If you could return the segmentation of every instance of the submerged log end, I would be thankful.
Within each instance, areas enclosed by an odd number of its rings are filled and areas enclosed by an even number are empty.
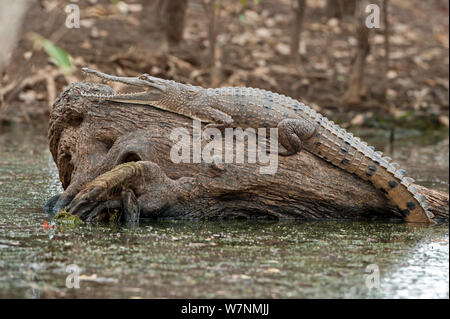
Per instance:
[[[136,205],[143,215],[147,212],[149,217],[164,210],[165,216],[195,218],[271,217],[276,218],[338,219],[371,218],[401,218],[399,211],[376,189],[369,183],[306,152],[287,157],[280,157],[277,173],[273,175],[260,175],[258,164],[225,164],[218,168],[211,165],[190,163],[173,163],[170,159],[171,142],[168,138],[173,129],[181,127],[192,132],[192,119],[146,106],[130,106],[126,104],[103,101],[99,103],[80,97],[80,91],[103,94],[112,93],[112,89],[107,86],[82,83],[75,83],[63,92],[53,106],[49,127],[50,150],[56,163],[65,192],[51,206],[56,208],[70,205],[71,200],[88,193],[86,187],[94,179],[111,178],[108,174],[121,164],[132,161],[142,161],[151,170],[139,178],[127,177],[120,185],[129,185],[125,192],[116,187],[110,191],[111,206],[126,203],[129,211],[135,211]],[[448,219],[449,207],[449,198],[447,194],[416,185],[426,197],[435,219]],[[96,210],[101,211],[103,198],[99,198]],[[86,206],[86,213],[91,204],[86,200]]]

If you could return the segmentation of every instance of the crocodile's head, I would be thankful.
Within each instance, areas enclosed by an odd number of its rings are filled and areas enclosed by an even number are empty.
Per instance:
[[[140,92],[130,93],[98,94],[81,93],[82,96],[98,100],[105,100],[125,103],[138,104],[146,104],[150,105],[160,100],[162,95],[167,89],[168,81],[151,76],[147,74],[143,74],[138,77],[122,77],[110,75],[99,71],[88,68],[82,68],[82,71],[107,81],[119,82],[134,87],[145,90]]]

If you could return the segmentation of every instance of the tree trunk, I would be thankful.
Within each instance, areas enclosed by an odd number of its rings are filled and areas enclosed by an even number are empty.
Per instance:
[[[275,174],[260,174],[260,168],[265,164],[253,164],[246,162],[242,164],[184,163],[175,163],[170,156],[174,143],[168,138],[175,128],[185,128],[192,134],[192,120],[180,115],[149,107],[110,102],[94,102],[80,97],[79,91],[102,94],[114,93],[109,86],[77,83],[63,92],[54,104],[49,125],[49,143],[65,192],[59,197],[56,212],[80,198],[78,209],[88,203],[81,215],[100,211],[104,208],[119,207],[121,201],[134,208],[139,203],[140,217],[209,218],[294,218],[303,219],[400,218],[400,213],[384,196],[382,192],[376,189],[368,182],[338,168],[305,151],[286,157],[278,156],[278,168]],[[448,218],[448,195],[421,187],[436,218]],[[98,187],[104,188],[108,198],[92,199],[99,195]],[[131,216],[136,216],[136,209],[130,209],[134,212]],[[108,200],[111,206],[104,204]]]
[[[203,4],[204,10],[208,18],[208,41],[209,45],[208,58],[208,65],[210,69],[210,84],[213,88],[219,86],[222,81],[222,51],[220,45],[217,45],[218,27],[219,24],[217,20],[219,16],[221,3],[215,0],[211,0],[207,1],[203,0]]]
[[[215,0],[210,0],[209,3],[204,3],[204,7],[207,15],[208,17],[208,31],[209,53],[209,65],[212,66],[214,65],[216,58],[216,42],[217,38],[216,21],[217,9]]]
[[[299,48],[300,44],[300,39],[303,28],[305,12],[306,10],[306,0],[297,0],[297,5],[295,9],[295,15],[293,19],[291,35],[291,45],[290,49],[291,59],[294,63],[299,64],[300,60]]]
[[[389,23],[389,15],[388,17],[389,11],[388,12],[389,4],[389,0],[384,0],[383,3],[383,9],[384,31],[384,75],[382,91],[382,97],[383,101],[386,101],[387,95],[387,91],[389,84],[388,73],[389,69],[390,51],[390,43],[389,34],[390,30]]]
[[[342,18],[346,16],[352,16],[355,14],[356,6],[358,0],[327,0],[326,10],[328,18]]]
[[[0,1],[0,43],[2,44],[2,48],[0,51],[0,77],[2,74],[3,70],[9,61],[10,55],[15,46],[18,41],[18,34],[22,25],[22,20],[24,17],[28,4],[25,0],[17,0],[12,2],[6,1]],[[1,106],[1,100],[0,103]]]
[[[169,45],[176,45],[180,43],[183,38],[183,34],[185,23],[185,16],[188,0],[159,0],[161,1],[158,5],[160,8],[162,16],[159,20],[163,23],[166,35]]]
[[[362,14],[359,18],[357,32],[357,51],[353,61],[349,77],[348,86],[347,90],[344,94],[343,99],[344,104],[354,105],[358,104],[362,102],[361,98],[366,94],[366,88],[364,84],[364,75],[366,63],[366,59],[370,51],[369,36],[370,32],[368,27],[365,24],[365,16]],[[364,11],[361,9],[363,13]]]

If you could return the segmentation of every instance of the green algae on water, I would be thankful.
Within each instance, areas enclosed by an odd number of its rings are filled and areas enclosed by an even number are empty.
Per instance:
[[[63,209],[56,214],[54,218],[58,223],[62,223],[65,225],[78,226],[84,224],[84,222],[78,217],[77,216],[70,213],[64,209]]]

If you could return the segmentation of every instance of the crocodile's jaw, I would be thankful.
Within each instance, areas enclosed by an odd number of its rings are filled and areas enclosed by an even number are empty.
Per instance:
[[[99,71],[84,67],[82,70],[84,72],[95,76],[102,79],[109,81],[118,82],[134,86],[143,87],[148,87],[150,83],[149,82],[138,77],[121,77],[107,74]]]
[[[95,70],[87,68],[82,68],[83,72],[90,74],[107,81],[117,82],[146,89],[144,92],[128,93],[123,94],[119,93],[107,95],[101,94],[101,95],[81,93],[83,97],[96,99],[99,100],[106,100],[110,101],[134,104],[152,104],[160,99],[162,94],[166,89],[165,83],[159,79],[150,76],[146,74],[144,74],[139,77],[122,77],[111,75]]]
[[[80,93],[82,96],[91,99],[118,102],[131,104],[135,104],[154,105],[158,100],[159,102],[162,92],[151,90],[153,91],[148,91],[136,93],[122,94],[87,94],[83,92]]]

